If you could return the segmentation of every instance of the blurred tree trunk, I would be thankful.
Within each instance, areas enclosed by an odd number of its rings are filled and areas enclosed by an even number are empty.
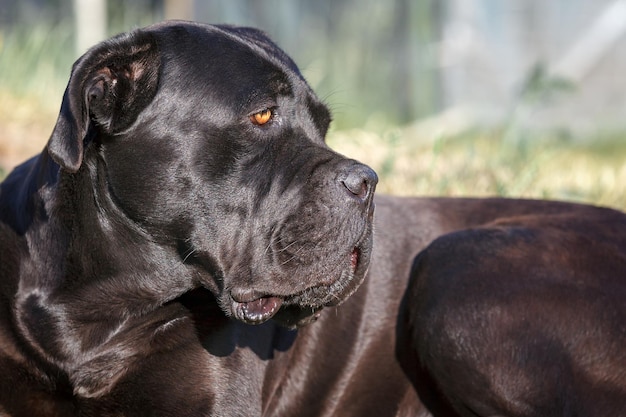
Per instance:
[[[394,3],[395,9],[393,42],[394,58],[394,75],[392,82],[398,107],[397,112],[399,122],[405,123],[417,118],[428,116],[440,109],[440,84],[433,46],[440,36],[441,18],[441,6],[437,0],[398,0]]]
[[[193,20],[194,16],[194,0],[164,0],[164,15],[165,19],[172,19]]]
[[[73,0],[74,15],[75,29],[76,27],[75,49],[77,56],[82,55],[87,49],[106,38],[107,16],[107,4],[106,0]]]

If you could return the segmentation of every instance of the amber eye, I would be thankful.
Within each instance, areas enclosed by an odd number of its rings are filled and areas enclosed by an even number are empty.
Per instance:
[[[272,109],[265,109],[261,111],[254,114],[250,116],[251,121],[255,124],[260,126],[265,124],[270,121],[273,115],[273,113]]]

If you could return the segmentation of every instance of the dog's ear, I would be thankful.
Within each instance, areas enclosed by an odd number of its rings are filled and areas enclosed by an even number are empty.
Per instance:
[[[59,116],[47,146],[49,154],[64,170],[75,172],[80,168],[83,158],[84,146],[92,127],[96,133],[115,134],[129,127],[136,119],[139,114],[155,96],[158,82],[160,58],[156,42],[151,34],[145,32],[138,31],[127,34],[119,35],[92,48],[75,63],[64,96]]]

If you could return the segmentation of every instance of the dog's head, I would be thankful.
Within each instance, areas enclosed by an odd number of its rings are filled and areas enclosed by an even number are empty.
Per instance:
[[[76,63],[65,94],[60,115],[48,145],[49,153],[66,175],[87,175],[107,186],[102,188],[116,208],[112,214],[134,224],[159,245],[171,247],[176,255],[166,262],[182,264],[193,285],[211,289],[225,313],[248,323],[260,323],[273,317],[288,326],[305,323],[325,306],[338,304],[352,294],[362,281],[369,262],[372,243],[373,194],[377,178],[371,168],[332,152],[323,141],[332,117],[307,84],[290,58],[262,33],[253,29],[179,22],[168,22],[122,35],[94,47]],[[167,293],[167,280],[153,284]]]

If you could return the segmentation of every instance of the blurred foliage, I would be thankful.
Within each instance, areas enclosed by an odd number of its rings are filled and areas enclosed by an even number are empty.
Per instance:
[[[17,95],[35,96],[42,100],[53,102],[58,107],[74,57],[73,41],[71,27],[67,24],[48,24],[42,23],[33,26],[19,25],[13,27],[8,30],[0,30],[0,90],[10,92]]]
[[[424,53],[436,35],[438,6],[435,0],[381,2],[377,0],[320,0],[315,2],[272,0],[215,0],[196,3],[196,20],[212,23],[229,23],[257,26],[264,30],[294,58],[313,87],[334,112],[336,125],[341,128],[362,126],[372,118],[384,119],[391,124],[404,123],[437,110],[438,87],[433,54]],[[16,20],[0,27],[0,89],[33,94],[48,100],[59,96],[59,85],[65,85],[72,63],[77,57],[74,53],[71,13],[60,15],[59,10],[68,10],[69,0],[55,0],[59,5],[42,9],[37,18],[29,17],[27,22]],[[108,0],[108,31],[110,35],[149,24],[162,18],[156,1],[140,0],[134,2]]]
[[[437,108],[437,82],[435,73],[426,70],[413,78],[413,68],[432,68],[432,56],[421,52],[437,30],[430,16],[437,13],[436,1],[397,0],[392,7],[383,7],[376,0],[356,1],[283,2],[279,0],[230,2],[226,1],[205,2],[204,21],[210,21],[209,16],[222,16],[219,21],[243,24],[258,22],[295,58],[312,86],[331,107],[335,118],[329,139],[330,145],[342,153],[370,164],[381,176],[379,191],[408,195],[491,195],[562,199],[597,203],[626,209],[626,150],[623,132],[609,130],[575,137],[566,131],[541,131],[528,129],[527,121],[537,108],[559,100],[576,88],[565,81],[553,76],[541,65],[534,66],[520,86],[517,103],[504,123],[487,128],[447,129],[447,121],[437,121],[435,129],[417,130],[406,123]],[[60,14],[53,18],[37,20],[37,24],[0,26],[0,177],[14,165],[42,148],[53,125],[75,56],[71,23]],[[150,23],[159,17],[145,12],[153,2],[146,0],[133,3],[109,0],[110,34]],[[359,18],[377,27],[367,31],[355,31]],[[291,14],[306,17],[300,21],[290,18]],[[286,22],[295,27],[286,27],[279,22]]]
[[[529,104],[548,103],[552,102],[556,100],[566,93],[571,93],[576,90],[576,85],[569,80],[554,74],[550,74],[547,69],[545,63],[540,62],[533,65],[522,82],[519,94],[519,99]]]

